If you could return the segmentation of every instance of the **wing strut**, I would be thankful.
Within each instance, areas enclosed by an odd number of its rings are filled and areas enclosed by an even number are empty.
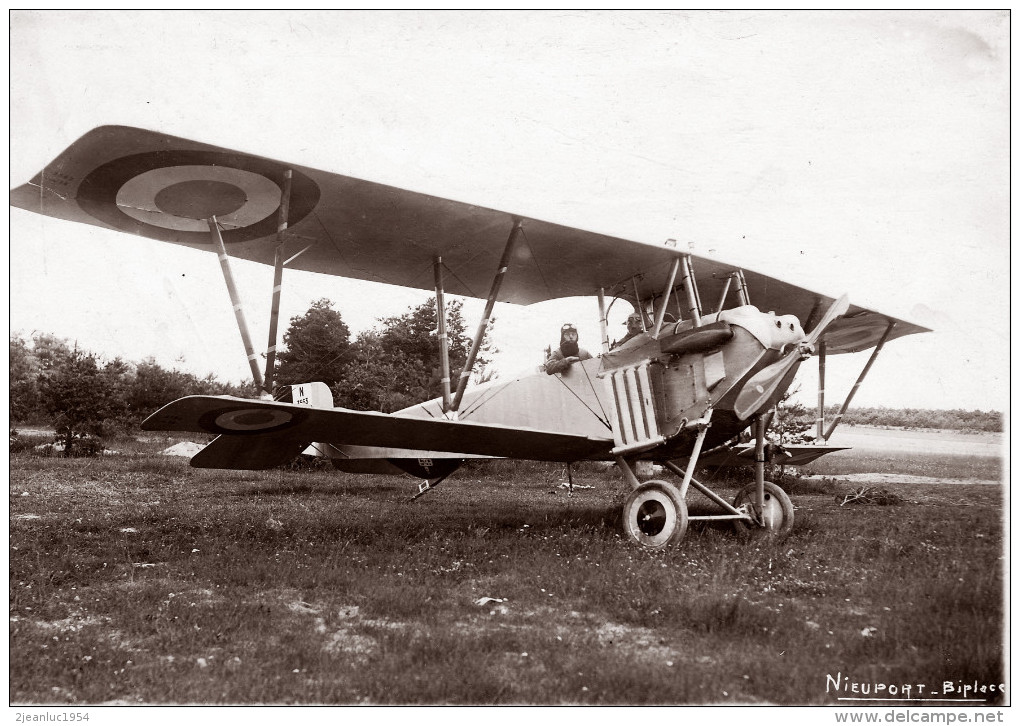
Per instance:
[[[279,314],[282,286],[282,277],[284,262],[283,250],[285,239],[284,234],[288,226],[289,209],[293,172],[289,168],[284,175],[284,186],[281,197],[274,264],[274,278],[270,318],[264,386],[265,392],[271,395],[273,391],[274,373],[277,344]]]
[[[738,295],[742,305],[749,305],[750,302],[745,275],[742,269],[738,269],[735,273],[738,284]]]
[[[840,410],[831,424],[825,433],[823,439],[827,442],[848,408],[850,403],[869,371],[872,365],[888,339],[895,325],[895,321],[890,321],[883,335],[858,378],[851,390],[848,394]]]
[[[243,309],[232,274],[228,255],[215,216],[211,216],[207,222],[213,242],[217,249],[226,285],[235,314],[236,320],[257,390],[263,390],[263,379],[258,367],[257,356],[254,352]]]
[[[651,337],[658,338],[662,326],[677,273],[682,262],[679,258],[674,260],[671,266],[667,282],[663,292],[663,300],[658,310],[655,315]]]
[[[607,354],[610,350],[608,324],[608,312],[605,303],[605,290],[601,286],[598,291],[599,320],[600,325],[602,352]]]
[[[446,326],[444,288],[442,265],[442,256],[436,256],[434,260],[434,268],[437,310],[438,331],[440,350],[442,397],[443,412],[448,413],[451,409],[451,386],[448,336]]]
[[[726,278],[724,286],[721,294],[719,303],[716,309],[716,313],[722,312],[734,275],[730,273]]]
[[[824,433],[825,427],[824,397],[825,391],[826,348],[824,339],[819,342],[819,365],[818,406],[816,422],[817,426],[817,434],[816,439],[819,441],[825,441]]]
[[[742,270],[738,269],[732,272],[726,277],[725,282],[716,311],[716,313],[722,312],[733,281],[737,283],[736,290],[740,305],[749,305],[750,301],[748,295],[746,281]]]
[[[462,400],[473,366],[487,330],[495,302],[507,270],[513,249],[522,232],[523,219],[515,218],[514,225],[505,247],[490,290],[480,324],[460,377],[457,388],[450,410],[456,413]]]
[[[685,254],[682,257],[683,274],[682,281],[683,286],[686,291],[689,307],[689,313],[693,322],[693,326],[696,328],[701,326],[701,311],[694,279],[690,256]]]
[[[634,293],[635,301],[634,305],[635,311],[640,314],[641,319],[642,333],[647,331],[646,319],[646,314],[638,286],[637,278],[636,276],[631,278],[634,289]]]

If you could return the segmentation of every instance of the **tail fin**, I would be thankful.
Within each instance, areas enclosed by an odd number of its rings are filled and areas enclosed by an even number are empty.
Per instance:
[[[323,409],[334,409],[334,403],[332,394],[328,386],[322,382],[313,382],[311,383],[295,384],[290,386],[289,396],[285,397],[284,401],[289,397],[289,402],[299,405]],[[330,458],[328,452],[328,446],[324,444],[313,442],[301,453],[307,456],[323,458]]]
[[[296,384],[289,386],[289,391],[279,400],[315,408],[328,409],[334,408],[334,403],[331,391],[325,383],[319,382]]]

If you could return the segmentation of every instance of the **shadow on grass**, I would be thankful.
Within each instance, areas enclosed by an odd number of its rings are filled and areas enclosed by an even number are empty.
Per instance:
[[[402,486],[396,483],[383,483],[371,485],[362,485],[332,482],[302,482],[297,481],[272,484],[261,484],[235,492],[232,496],[242,498],[257,496],[278,496],[305,495],[317,497],[330,496],[354,496],[388,494],[406,492],[409,498],[413,490],[413,485],[409,482]]]

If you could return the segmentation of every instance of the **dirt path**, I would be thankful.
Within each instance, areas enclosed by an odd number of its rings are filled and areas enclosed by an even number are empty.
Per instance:
[[[969,433],[945,430],[928,430],[924,431],[858,426],[845,426],[837,429],[829,441],[834,446],[849,446],[856,450],[893,451],[915,453],[934,453],[997,457],[1006,453],[1002,433]]]
[[[892,473],[855,473],[853,474],[818,475],[802,477],[802,481],[819,480],[831,480],[843,482],[876,485],[907,484],[950,484],[954,486],[961,485],[997,485],[1001,483],[997,480],[979,479],[948,479],[935,477]]]

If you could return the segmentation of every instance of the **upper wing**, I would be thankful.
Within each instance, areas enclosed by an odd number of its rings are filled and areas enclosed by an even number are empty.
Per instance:
[[[484,298],[514,223],[513,214],[454,201],[135,128],[108,125],[92,130],[73,144],[27,184],[11,191],[11,204],[23,209],[201,249],[213,249],[205,220],[214,214],[225,229],[223,238],[232,256],[273,265],[279,209],[285,171],[292,170],[287,255],[312,245],[288,267],[428,290],[434,287],[433,259],[440,255],[451,273],[446,278],[447,293]],[[528,219],[523,240],[502,291],[501,301],[525,304],[565,296],[588,295],[621,279],[619,269],[646,269],[670,258],[665,249]]]
[[[605,456],[613,445],[612,437],[596,438],[523,428],[468,422],[415,418],[389,414],[341,409],[319,409],[284,403],[250,400],[226,396],[189,396],[163,407],[143,422],[143,430],[190,431],[222,435],[215,443],[227,459],[233,456],[238,463],[247,459],[246,448],[257,449],[272,441],[274,450],[263,457],[268,467],[297,455],[310,442],[405,448],[412,442],[413,448],[511,458],[564,462]],[[240,465],[236,468],[265,468]]]
[[[515,220],[522,217],[524,233],[500,292],[500,301],[525,304],[562,297],[594,295],[601,288],[609,294],[632,295],[636,284],[642,297],[662,289],[678,250],[609,236],[454,201],[140,129],[106,125],[86,133],[28,183],[11,191],[11,205],[43,214],[197,248],[213,250],[206,220],[214,215],[224,228],[223,238],[233,256],[273,265],[280,203],[286,170],[292,170],[287,256],[302,252],[288,267],[427,290],[434,286],[433,261],[439,255],[448,269],[447,293],[484,298]],[[825,310],[833,299],[761,274],[745,271],[751,301],[761,309],[796,315],[804,322],[815,309]],[[891,338],[927,329],[852,305],[848,335],[841,320],[826,334],[830,354],[874,346],[891,320],[897,323]],[[717,300],[734,265],[707,258],[692,258],[703,299]]]

